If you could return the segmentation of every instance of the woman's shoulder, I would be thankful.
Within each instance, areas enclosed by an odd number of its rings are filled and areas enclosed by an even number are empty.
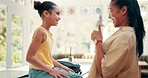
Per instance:
[[[134,28],[130,27],[120,27],[119,30],[120,33],[118,34],[122,37],[131,37],[133,35],[134,37],[135,33]]]
[[[115,40],[115,41],[120,42],[128,43],[132,41],[135,41],[136,39],[135,34],[132,32],[127,31],[125,32],[121,32]]]

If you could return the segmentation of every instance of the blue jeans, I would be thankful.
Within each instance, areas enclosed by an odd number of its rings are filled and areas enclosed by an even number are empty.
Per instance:
[[[42,70],[39,70],[31,68],[29,70],[29,78],[54,78],[54,76],[50,75],[51,74]],[[73,72],[69,72],[61,68],[56,67],[54,68],[62,72],[63,72],[68,75],[69,78],[83,78],[83,77]],[[64,76],[63,78],[65,78]]]

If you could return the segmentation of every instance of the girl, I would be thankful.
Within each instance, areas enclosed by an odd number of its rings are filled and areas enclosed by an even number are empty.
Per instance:
[[[26,59],[30,64],[29,77],[30,78],[64,78],[82,78],[82,77],[73,72],[73,70],[61,64],[54,59],[51,54],[53,41],[51,32],[49,30],[51,26],[57,26],[59,20],[61,19],[59,15],[60,15],[60,12],[58,7],[55,3],[48,1],[46,1],[42,3],[40,2],[34,2],[34,8],[39,11],[38,12],[40,16],[42,19],[42,25],[36,29],[36,30],[32,39],[32,41],[29,48]]]

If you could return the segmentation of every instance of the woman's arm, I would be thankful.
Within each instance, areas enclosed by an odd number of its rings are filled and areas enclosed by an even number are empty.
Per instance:
[[[103,76],[101,66],[101,61],[104,55],[102,47],[102,42],[99,41],[96,45],[96,59],[95,59],[97,66],[96,64],[98,73],[99,74],[102,76]]]
[[[100,76],[104,76],[102,75],[101,62],[101,61],[104,55],[104,54],[102,46],[102,42],[103,38],[101,30],[101,27],[99,23],[98,26],[98,31],[94,30],[92,34],[91,33],[91,38],[94,42],[96,46],[96,55],[95,60],[98,74],[100,74]]]

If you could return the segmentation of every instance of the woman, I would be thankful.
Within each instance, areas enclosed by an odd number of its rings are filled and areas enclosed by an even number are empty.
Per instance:
[[[140,78],[140,73],[138,63],[138,56],[142,56],[141,55],[143,52],[143,39],[145,35],[145,32],[142,18],[140,14],[140,9],[137,0],[111,0],[109,7],[110,12],[109,14],[109,18],[113,21],[114,27],[119,27],[119,30],[118,30],[113,34],[104,42],[102,44],[102,39],[103,39],[100,28],[100,24],[99,26],[99,30],[97,31],[93,31],[92,36],[91,34],[91,39],[95,42],[96,46],[96,53],[93,64],[92,64],[88,78]]]
[[[26,59],[30,64],[29,74],[29,78],[64,78],[82,78],[82,77],[73,72],[73,70],[65,66],[64,66],[58,62],[53,58],[51,53],[52,49],[53,39],[52,40],[52,35],[49,29],[50,29],[51,26],[57,26],[58,22],[61,18],[60,17],[60,12],[58,6],[52,2],[48,1],[46,1],[42,3],[40,2],[34,2],[34,8],[39,11],[38,12],[40,16],[42,19],[42,25],[36,29],[36,30],[32,39],[32,41],[29,48]]]

